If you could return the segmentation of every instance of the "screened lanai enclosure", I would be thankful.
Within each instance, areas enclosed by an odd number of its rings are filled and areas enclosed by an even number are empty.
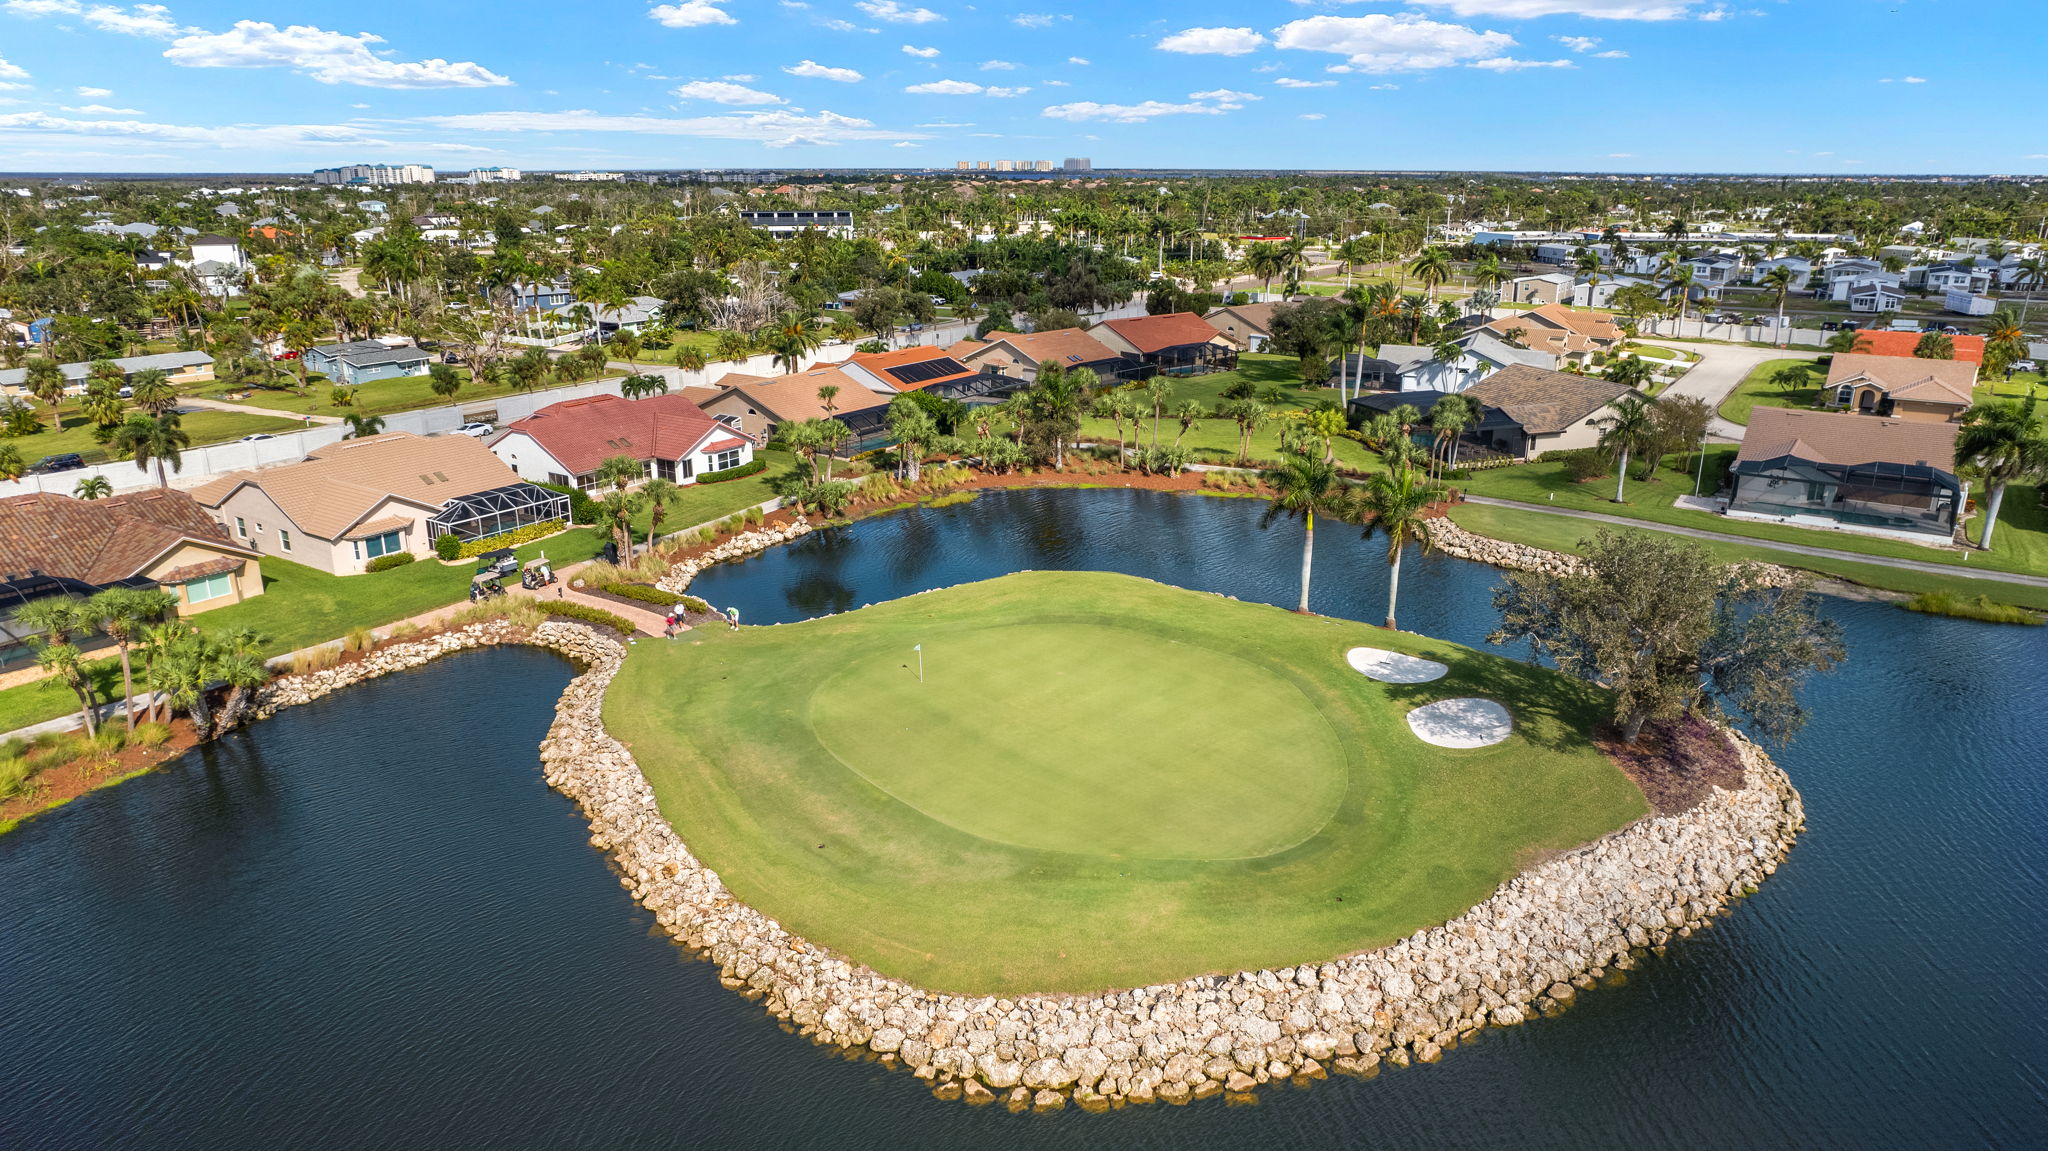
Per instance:
[[[465,541],[486,537],[553,520],[568,520],[570,513],[569,496],[528,483],[518,483],[460,496],[446,502],[428,522],[429,539],[437,539],[446,533]]]
[[[1731,513],[1783,517],[1809,516],[1830,519],[1845,526],[1922,533],[1939,540],[1953,536],[1957,511],[1963,500],[1963,487],[1955,475],[1927,465],[1880,461],[1846,465],[1816,461],[1789,454],[1770,459],[1739,461],[1733,469],[1734,490],[1728,508]]]

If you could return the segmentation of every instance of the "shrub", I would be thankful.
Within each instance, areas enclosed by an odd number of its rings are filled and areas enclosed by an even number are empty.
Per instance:
[[[607,594],[657,605],[666,609],[685,598],[674,593],[666,592],[647,584],[627,582],[611,582],[590,585],[593,589]]]
[[[371,649],[377,640],[369,627],[358,626],[347,632],[342,641],[343,650],[349,652],[365,652]]]
[[[697,484],[710,484],[733,480],[757,474],[766,469],[767,461],[758,458],[733,468],[703,473],[697,477]],[[592,518],[591,522],[595,522],[595,511]]]
[[[410,621],[405,621],[392,626],[388,632],[388,637],[393,640],[403,640],[416,634],[422,630],[419,625]]]
[[[168,742],[172,735],[172,730],[167,724],[154,722],[144,722],[137,725],[131,737],[131,741],[135,746],[146,747],[156,747]]]
[[[436,538],[434,545],[436,554],[441,560],[452,561],[460,558],[460,551],[462,544],[460,538],[452,533],[445,533]]]
[[[978,498],[979,493],[974,491],[963,491],[961,492],[951,492],[931,497],[924,501],[926,507],[939,508],[971,503]]]
[[[371,559],[365,566],[365,571],[373,573],[389,570],[414,563],[416,558],[411,552],[395,552]]]
[[[568,619],[609,628],[622,636],[631,636],[635,631],[635,625],[620,615],[587,605],[557,600],[548,602],[540,609],[544,615]]]
[[[561,520],[551,520],[529,525],[510,531],[468,541],[462,544],[457,558],[471,558],[493,550],[515,547],[557,533],[566,526]]]
[[[20,755],[0,756],[0,800],[11,798],[23,791],[34,772],[26,756]]]
[[[1603,452],[1597,449],[1587,448],[1558,454],[1566,476],[1574,482],[1584,482],[1611,474],[1612,460]]]
[[[586,525],[598,523],[600,512],[596,503],[583,491],[572,487],[547,483],[539,483],[535,486],[568,495],[570,503],[570,521],[575,524]]]
[[[1944,615],[1989,622],[2040,626],[2045,622],[2040,614],[2015,606],[1992,601],[1982,594],[1972,597],[1966,597],[1948,592],[1930,592],[1919,594],[1901,605],[1909,610],[1930,614]]]
[[[323,645],[323,646],[294,654],[290,663],[290,673],[294,675],[305,675],[335,666],[339,661],[341,653],[338,647]]]

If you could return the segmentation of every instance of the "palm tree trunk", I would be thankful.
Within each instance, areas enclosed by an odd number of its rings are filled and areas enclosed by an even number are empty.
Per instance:
[[[1990,550],[1993,534],[2007,484],[2001,481],[1992,486],[1990,500],[1987,508],[1986,517],[1979,544],[1980,549]]]
[[[1387,613],[1384,625],[1387,630],[1397,630],[1396,621],[1396,611],[1400,579],[1402,557],[1399,538],[1396,537],[1391,553],[1389,564],[1389,587]]]
[[[135,727],[133,682],[129,644],[124,640],[118,646],[122,672],[125,730],[132,735]]]
[[[1302,614],[1309,614],[1309,598],[1313,549],[1314,527],[1314,514],[1311,510],[1305,517],[1305,529],[1301,571],[1301,590],[1297,611]]]
[[[1617,487],[1614,502],[1619,503],[1623,502],[1624,490],[1629,459],[1629,451],[1625,448],[1621,451],[1617,480]]]

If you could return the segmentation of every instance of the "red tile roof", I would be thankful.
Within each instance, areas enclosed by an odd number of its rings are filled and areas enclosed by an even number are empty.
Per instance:
[[[1103,325],[1119,335],[1142,353],[1154,353],[1169,348],[1211,342],[1221,333],[1217,328],[1194,312],[1181,312],[1105,321]]]
[[[622,455],[643,461],[654,459],[677,460],[693,451],[709,434],[731,430],[711,418],[686,396],[669,394],[633,400],[607,395],[564,401],[541,408],[532,415],[506,426],[505,433],[526,433],[572,474],[593,472],[605,458]]]
[[[90,501],[52,493],[37,493],[0,500],[0,577],[36,570],[97,585],[111,584],[138,575],[149,563],[185,540],[241,558],[256,554],[230,541],[225,530],[183,492],[160,489]]]
[[[1896,357],[1910,357],[1924,333],[1877,330],[1864,330],[1857,333],[1856,353]],[[1984,353],[1985,337],[1977,335],[1956,335],[1950,337],[1954,346],[1954,360],[1981,365]]]

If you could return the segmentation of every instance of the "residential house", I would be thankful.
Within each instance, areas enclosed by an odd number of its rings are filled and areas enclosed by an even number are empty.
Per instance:
[[[870,390],[883,394],[924,389],[973,377],[979,373],[956,360],[947,350],[934,346],[921,345],[875,353],[856,353],[848,359],[833,365]]]
[[[205,382],[214,379],[213,358],[202,351],[157,353],[112,359],[130,381],[136,373],[151,369],[163,370],[173,384]],[[69,392],[76,394],[84,392],[94,361],[65,362],[59,365]],[[0,369],[0,395],[25,395],[26,368]]]
[[[545,311],[560,308],[575,302],[576,296],[565,276],[549,282],[516,282],[507,289],[511,306],[518,311]]]
[[[742,431],[759,442],[770,439],[781,424],[814,419],[837,418],[851,426],[850,417],[874,408],[878,417],[895,393],[873,389],[857,377],[835,366],[815,366],[808,371],[772,377],[758,377],[734,373],[721,378],[722,389],[717,397],[701,405],[706,414]],[[837,388],[829,407],[818,391],[823,387]]]
[[[1876,279],[1846,283],[1838,299],[1846,300],[1852,312],[1863,313],[1874,313],[1900,310],[1903,306],[1904,298],[1896,283],[1896,276],[1889,279]]]
[[[1994,269],[1977,265],[1982,261],[1970,261],[1966,267],[1964,262],[1944,262],[1922,267],[1907,268],[1905,284],[1910,287],[1924,287],[1931,292],[1960,292],[1972,295],[1984,295],[1992,289],[1998,278]]]
[[[1546,305],[1570,300],[1576,285],[1574,276],[1566,273],[1552,272],[1509,280],[1504,286],[1503,302],[1512,303]]]
[[[1694,284],[1705,291],[1708,297],[1719,298],[1724,288],[1743,279],[1743,262],[1739,255],[1727,252],[1708,252],[1690,257],[1683,264],[1691,270]]]
[[[1513,431],[1501,425],[1488,441],[1489,448],[1523,459],[1534,459],[1548,452],[1595,447],[1613,417],[1612,406],[1626,396],[1642,397],[1635,389],[1597,377],[1576,375],[1523,365],[1510,365],[1467,389],[1464,394],[1483,405],[1500,409],[1514,425]]]
[[[608,394],[553,403],[507,426],[490,444],[490,450],[523,479],[590,491],[601,486],[597,473],[604,460],[623,455],[645,464],[647,475],[688,485],[704,474],[741,466],[754,458],[754,442],[711,416],[690,399],[675,393],[630,400]]]
[[[194,236],[189,243],[189,254],[183,263],[190,268],[202,292],[223,299],[241,295],[246,284],[250,262],[238,241],[218,234]]]
[[[317,449],[300,463],[222,475],[190,492],[239,543],[261,552],[337,575],[359,574],[372,559],[401,552],[428,557],[438,536],[450,533],[465,541],[568,517],[568,497],[526,483],[478,439],[457,435],[423,437],[402,431],[346,440]]]
[[[1616,294],[1624,288],[1641,285],[1657,291],[1659,286],[1653,279],[1616,272],[1577,276],[1569,302],[1576,308],[1611,308]]]
[[[1857,333],[1854,351],[1861,354],[1898,357],[1914,357],[1914,353],[1926,333],[1877,329],[1865,329]],[[1953,347],[1953,359],[1981,366],[1987,338],[1980,335],[1960,334],[1948,337]]]
[[[1202,318],[1222,333],[1231,346],[1242,352],[1262,352],[1272,340],[1272,316],[1275,303],[1256,303],[1229,304],[1212,310]]]
[[[1822,396],[1824,406],[1894,418],[1904,421],[1946,423],[1960,419],[1961,413],[1971,405],[1978,365],[1964,360],[1933,360],[1899,356],[1844,353],[1833,356]]]
[[[1413,435],[1418,442],[1425,444],[1434,437],[1434,432],[1426,426],[1428,418],[1440,400],[1454,393],[1432,390],[1374,392],[1365,393],[1352,400],[1347,414],[1353,427],[1361,427],[1376,416],[1392,413],[1401,406],[1413,407],[1423,418]],[[1461,458],[1468,462],[1502,454],[1493,444],[1526,442],[1527,431],[1502,409],[1478,403],[1478,419],[1462,431],[1459,438]]]
[[[387,344],[378,340],[364,340],[310,348],[303,353],[304,366],[310,371],[322,373],[336,384],[352,387],[383,379],[426,375],[433,357],[416,346]]]
[[[1966,503],[1967,489],[1955,474],[1953,427],[1940,423],[1760,406],[1754,409],[1733,468],[1733,489],[1726,513],[1732,517],[1761,519],[1945,543],[1953,538],[1958,511]]]
[[[1793,274],[1791,290],[1797,292],[1805,291],[1813,275],[1812,263],[1804,258],[1793,256],[1784,256],[1760,260],[1750,268],[1750,283],[1761,285],[1772,270],[1781,266],[1788,268]]]
[[[36,493],[0,499],[0,663],[12,662],[28,632],[7,622],[18,607],[52,595],[88,595],[108,587],[161,588],[177,596],[176,614],[191,615],[264,594],[257,552],[231,540],[210,515],[185,492],[154,488],[87,501],[55,493]]]
[[[603,308],[590,301],[579,304],[572,303],[554,309],[555,314],[566,323],[583,323],[577,310],[580,306],[589,310],[589,322],[601,336],[608,336],[623,331],[638,333],[659,321],[663,301],[658,298],[646,296],[634,296],[622,307],[617,309]]]
[[[1561,304],[1549,304],[1489,321],[1483,330],[1535,351],[1547,353],[1564,361],[1589,363],[1594,354],[1612,349],[1622,341],[1622,334],[1611,316],[1604,313],[1571,309]]]
[[[1109,320],[1099,323],[1089,331],[1102,345],[1121,355],[1168,372],[1200,372],[1235,368],[1238,354],[1228,337],[1196,312],[1180,312]]]
[[[753,211],[739,212],[740,220],[748,227],[779,236],[786,236],[809,230],[816,230],[840,238],[851,238],[854,232],[854,220],[852,212],[847,210],[775,210]]]
[[[1453,341],[1461,353],[1451,361],[1440,360],[1434,347],[1423,345],[1382,345],[1375,357],[1346,357],[1350,367],[1334,370],[1328,386],[1341,386],[1340,372],[1350,370],[1352,385],[1408,392],[1433,391],[1448,393],[1461,392],[1504,368],[1518,364],[1549,369],[1557,365],[1556,355],[1513,345],[1483,327],[1464,334]]]
[[[947,349],[954,359],[973,370],[989,370],[1016,377],[1028,383],[1035,382],[1042,363],[1058,363],[1069,370],[1087,368],[1105,380],[1149,378],[1157,369],[1121,355],[1089,332],[1078,327],[1029,333],[991,331],[979,340],[964,340]]]

